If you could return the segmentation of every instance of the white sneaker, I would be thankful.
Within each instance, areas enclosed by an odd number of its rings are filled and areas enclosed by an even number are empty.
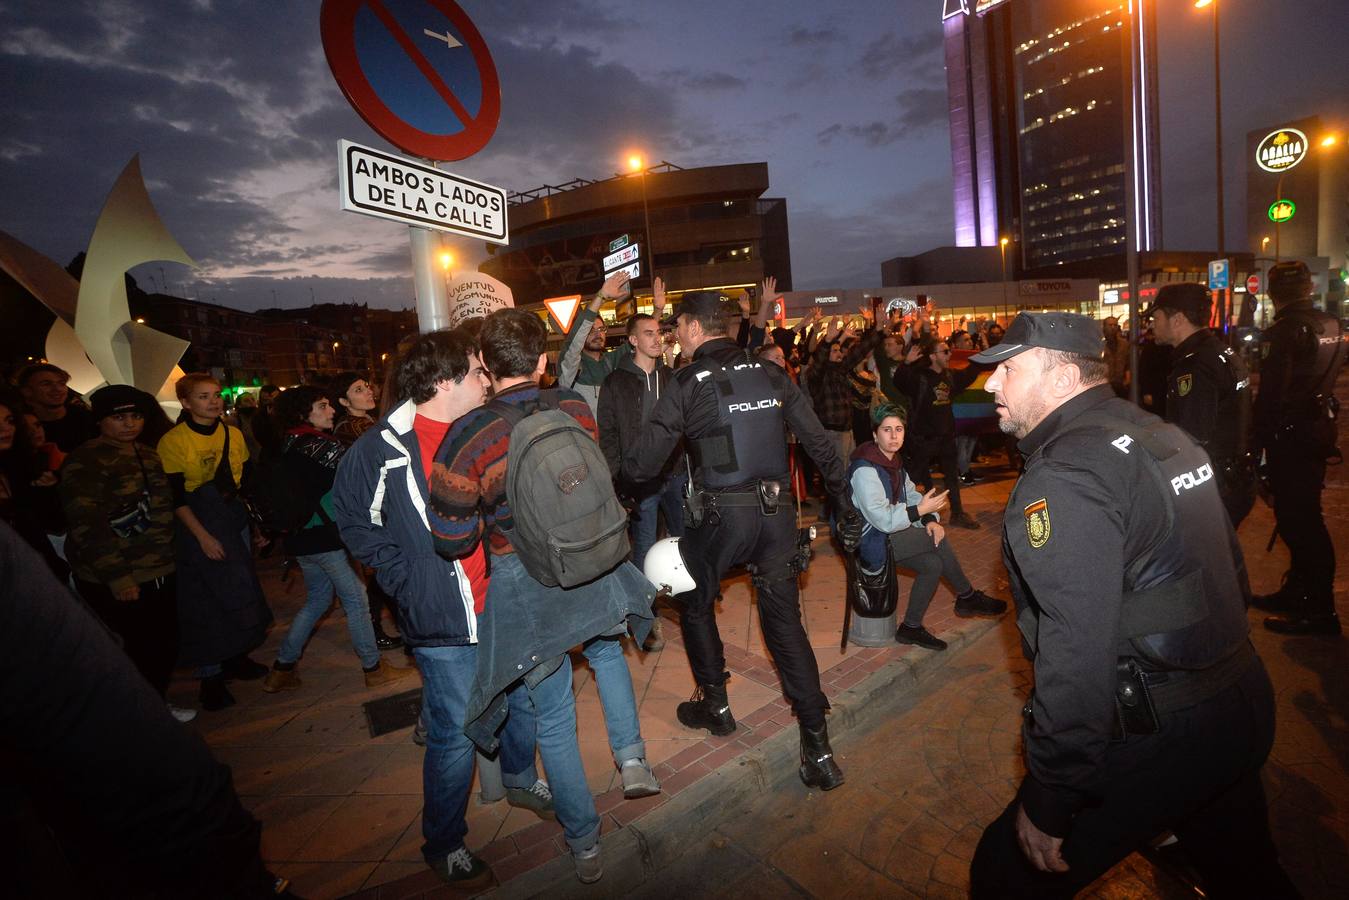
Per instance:
[[[654,795],[660,793],[660,785],[646,760],[642,758],[633,758],[624,761],[620,769],[624,795],[625,799],[634,799]]]
[[[167,708],[170,714],[179,722],[185,724],[194,720],[198,716],[198,711],[194,709],[178,707],[172,704],[167,704]]]
[[[573,858],[578,880],[586,884],[597,882],[602,877],[603,871],[599,842],[598,841],[592,847],[582,851],[573,851]]]

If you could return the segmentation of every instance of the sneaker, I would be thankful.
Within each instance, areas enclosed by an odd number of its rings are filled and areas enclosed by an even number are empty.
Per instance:
[[[634,799],[650,796],[660,793],[660,784],[646,760],[642,758],[634,758],[624,761],[620,767],[624,799]]]
[[[599,842],[584,851],[573,851],[573,858],[578,880],[586,884],[596,883],[603,876],[603,869]]]
[[[527,788],[506,788],[506,799],[509,805],[518,808],[530,810],[546,821],[556,819],[553,803],[553,795],[547,783],[541,780],[536,780],[534,784]]]
[[[970,595],[963,598],[957,597],[955,604],[955,610],[956,615],[963,618],[996,616],[1005,612],[1007,608],[1006,602],[989,596],[978,590],[973,590]]]
[[[936,651],[945,650],[948,646],[946,642],[935,637],[923,626],[911,626],[901,623],[895,635],[895,639],[898,643],[914,645]]]
[[[466,847],[462,847],[443,857],[428,861],[428,866],[444,881],[459,888],[479,888],[489,886],[494,880],[492,871],[486,862],[472,854]]]
[[[253,660],[245,654],[241,654],[225,661],[222,665],[222,673],[227,680],[242,680],[249,681],[264,678],[270,671],[268,667]]]
[[[959,478],[961,485],[966,487],[973,486],[981,482],[980,478],[971,472],[967,472],[967,473],[960,475]]]
[[[269,693],[276,693],[282,691],[296,690],[301,686],[302,682],[294,668],[284,670],[273,667],[267,674],[261,686],[263,691]]]
[[[381,657],[379,664],[375,669],[364,672],[365,684],[367,688],[374,688],[389,684],[412,675],[416,670],[410,667],[395,667],[385,659]]]
[[[976,530],[982,527],[980,523],[976,520],[967,512],[962,511],[951,516],[950,524],[965,529]]]
[[[168,711],[178,722],[185,724],[194,720],[198,716],[198,711],[194,709],[178,707],[170,703],[166,706]]]

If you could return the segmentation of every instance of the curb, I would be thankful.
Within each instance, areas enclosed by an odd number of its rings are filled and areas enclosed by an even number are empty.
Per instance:
[[[799,741],[797,730],[787,728],[704,777],[634,823],[603,835],[604,879],[587,886],[577,881],[570,856],[565,854],[516,877],[483,895],[502,898],[555,897],[617,897],[631,892],[690,849],[718,825],[755,800],[798,781]],[[949,645],[944,653],[917,652],[890,662],[831,700],[830,737],[834,744],[868,728],[949,663],[958,652],[998,626],[1000,618],[971,620],[942,635]]]

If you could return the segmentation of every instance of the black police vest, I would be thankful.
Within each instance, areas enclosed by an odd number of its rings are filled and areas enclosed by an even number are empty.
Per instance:
[[[1284,393],[1285,409],[1284,424],[1315,419],[1323,415],[1325,402],[1333,397],[1335,382],[1344,358],[1344,342],[1339,322],[1331,315],[1312,308],[1297,308],[1289,311],[1267,331],[1270,343],[1279,343],[1292,361],[1293,367],[1290,380]]]
[[[712,381],[717,394],[718,422],[706,433],[692,439],[692,450],[700,471],[702,488],[719,490],[746,485],[757,480],[786,478],[788,466],[783,405],[784,391],[766,365],[746,354],[738,354],[722,366],[717,360],[704,358],[693,363],[693,378]]]
[[[1216,356],[1225,374],[1215,409],[1215,431],[1205,448],[1216,465],[1226,466],[1245,457],[1249,451],[1248,438],[1252,420],[1252,396],[1250,375],[1245,363],[1237,353],[1223,343],[1210,331],[1205,339],[1190,355],[1211,354]],[[1179,392],[1175,377],[1168,377],[1168,399],[1173,392]]]
[[[1129,451],[1147,453],[1156,466],[1148,466],[1166,499],[1167,519],[1162,539],[1131,561],[1125,571],[1119,656],[1137,659],[1144,668],[1155,671],[1195,671],[1215,666],[1245,646],[1249,636],[1245,605],[1249,589],[1242,556],[1233,536],[1217,486],[1216,473],[1206,453],[1177,426],[1158,421],[1152,424],[1136,423],[1102,413],[1088,412],[1074,422],[1074,427],[1098,427],[1120,436],[1112,443]]]

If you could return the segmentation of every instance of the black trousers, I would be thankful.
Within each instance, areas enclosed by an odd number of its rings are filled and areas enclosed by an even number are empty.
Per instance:
[[[917,483],[930,484],[930,468],[934,461],[938,463],[944,479],[944,486],[949,492],[948,498],[952,515],[959,515],[962,511],[959,474],[954,434],[934,436],[911,435],[902,451],[906,468],[911,479]]]
[[[1276,445],[1267,451],[1277,528],[1290,552],[1290,579],[1304,587],[1307,593],[1310,613],[1329,613],[1334,611],[1333,586],[1335,567],[1334,547],[1323,517],[1321,498],[1326,467],[1325,460],[1296,448]]]
[[[148,682],[162,697],[166,693],[178,655],[178,621],[175,577],[171,574],[162,578],[140,584],[140,598],[129,602],[118,601],[107,585],[75,579],[79,593],[104,623],[122,639],[124,651]]]
[[[916,576],[910,592],[908,604],[902,623],[914,627],[920,627],[941,578],[946,579],[957,596],[971,590],[972,586],[955,556],[948,540],[944,538],[940,544],[934,547],[932,538],[922,525],[914,525],[891,534],[888,539],[891,545],[893,560],[896,566],[913,570]]]
[[[1160,734],[1131,737],[1108,746],[1103,796],[1076,816],[1061,849],[1069,868],[1067,873],[1044,873],[1033,868],[1022,853],[1014,833],[1018,799],[985,830],[971,866],[971,896],[975,898],[1070,898],[1144,843],[1171,829],[1200,873],[1208,897],[1278,898],[1299,896],[1280,865],[1270,833],[1260,771],[1274,740],[1274,704],[1272,687],[1262,663],[1256,661],[1237,684],[1198,706],[1164,715]]]
[[[785,502],[776,515],[765,516],[756,508],[719,509],[720,522],[705,521],[701,527],[687,529],[681,541],[682,558],[696,584],[695,590],[680,595],[682,636],[697,684],[722,684],[726,679],[724,650],[715,618],[715,602],[722,578],[733,565],[749,564],[754,575],[759,616],[767,647],[779,671],[784,692],[801,724],[815,730],[824,724],[828,702],[821,689],[818,665],[801,619],[798,578],[789,565],[796,551],[796,527],[790,504]]]

